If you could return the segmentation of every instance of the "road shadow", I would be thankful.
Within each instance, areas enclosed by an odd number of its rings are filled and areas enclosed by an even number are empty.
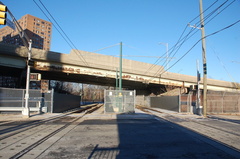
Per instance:
[[[116,124],[117,126],[116,133],[111,129],[101,133],[104,133],[97,137],[101,138],[100,142],[92,146],[88,159],[101,159],[105,158],[128,159],[148,159],[171,158],[226,158],[226,159],[238,157],[240,156],[239,152],[233,150],[229,150],[226,146],[216,142],[192,131],[169,122],[163,119],[153,116],[149,116],[149,118],[133,118],[132,115],[117,115],[117,119],[107,120],[89,120],[86,122],[92,123],[99,124],[103,127]]]

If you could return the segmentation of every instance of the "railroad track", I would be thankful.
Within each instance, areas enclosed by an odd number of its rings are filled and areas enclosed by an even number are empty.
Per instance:
[[[95,104],[86,107],[83,109],[65,113],[51,118],[49,119],[41,120],[37,122],[33,122],[29,124],[24,124],[24,126],[19,125],[20,130],[18,130],[16,126],[10,133],[10,129],[7,131],[2,131],[0,138],[0,158],[8,158],[15,159],[24,156],[24,158],[35,158],[40,154],[34,153],[28,153],[32,150],[46,141],[51,139],[54,135],[58,134],[61,136],[60,134],[64,135],[65,133],[70,131],[75,128],[85,115],[91,113],[96,110],[100,108],[103,104]],[[74,113],[82,113],[75,117],[70,116]]]
[[[80,109],[78,109],[66,112],[59,115],[54,116],[46,119],[31,121],[20,121],[24,123],[23,124],[19,124],[16,126],[9,127],[9,126],[7,128],[0,130],[0,140],[4,139],[5,138],[21,132],[28,130],[32,128],[40,125],[45,123],[52,122],[56,120],[58,120],[67,116],[71,114],[78,113],[80,113],[97,106],[97,104],[90,104],[92,105],[87,105]],[[14,125],[16,125],[16,121],[10,121],[12,122],[7,122],[2,124],[1,126],[4,127],[5,125],[13,125],[10,123],[14,123]]]
[[[191,130],[208,138],[212,139],[238,151],[240,151],[240,129],[239,124],[230,122],[226,123],[226,121],[220,121],[215,119],[208,118],[202,119],[197,119],[193,120],[188,118],[179,118],[169,114],[162,115],[163,112],[157,110],[153,108],[150,108],[141,106],[137,106],[136,108],[144,112],[155,116],[186,128]],[[221,122],[226,125],[227,123],[229,127],[223,127],[221,126]]]

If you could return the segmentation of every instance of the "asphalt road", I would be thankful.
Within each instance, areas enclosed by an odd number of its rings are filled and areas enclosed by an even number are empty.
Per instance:
[[[20,158],[57,159],[61,158],[92,159],[151,159],[174,158],[180,159],[191,158],[229,159],[234,158],[240,158],[240,151],[235,148],[239,146],[239,124],[221,120],[192,117],[188,115],[174,114],[169,114],[163,113],[159,115],[150,115],[139,112],[135,114],[115,115],[103,114],[101,109],[98,111],[80,118],[81,114],[73,114],[55,121],[51,121],[41,124],[35,126],[35,123],[39,123],[42,119],[48,119],[55,114],[44,114],[40,116],[34,116],[27,120],[23,119],[19,122],[18,117],[11,121],[1,121],[0,126],[0,158],[10,158],[19,154]],[[18,124],[24,124],[23,126]]]
[[[50,147],[42,154],[37,158],[79,158],[83,159],[98,158],[135,159],[148,159],[171,158],[205,158],[218,159],[222,158],[227,159],[236,158],[240,155],[227,148],[225,150],[222,145],[184,128],[180,127],[165,120],[149,118],[150,119],[118,119],[102,120],[92,119],[86,120],[79,124],[76,128],[65,135],[52,146]]]

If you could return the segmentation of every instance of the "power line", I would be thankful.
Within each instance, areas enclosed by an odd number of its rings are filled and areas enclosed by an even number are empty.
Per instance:
[[[158,76],[160,76],[164,73],[170,69],[174,66],[188,54],[203,38],[206,38],[216,34],[229,28],[235,25],[240,22],[240,20],[239,20],[235,22],[230,25],[228,25],[228,26],[221,29],[206,36],[198,40],[187,52],[183,55],[172,65],[166,70],[164,72],[160,73],[159,70],[154,74],[155,75],[148,80],[150,80],[156,77],[157,77],[158,74],[161,74]]]
[[[199,31],[200,30],[196,30],[192,28],[187,35],[182,38],[181,38],[186,30],[187,26],[186,26],[178,41],[177,42],[170,50],[169,56],[173,56],[174,57],[178,52],[182,45],[189,39]],[[222,7],[229,1],[227,0],[224,2],[215,9],[205,17],[208,17],[204,19],[206,19],[210,18],[214,13],[218,11],[218,14],[216,15],[208,21],[207,22],[206,24],[205,22],[205,25],[214,19],[217,15],[218,15],[235,2],[235,0],[234,0],[228,5],[220,11],[218,10]],[[164,72],[164,69],[165,65],[169,65],[167,64],[169,63],[165,64],[166,62],[166,60],[163,64],[163,68],[160,69],[156,72],[160,74],[163,70],[163,73],[167,71],[165,70]],[[205,10],[204,10],[203,14],[205,12],[214,5],[217,1],[216,1]],[[159,61],[161,59],[159,59],[154,63],[157,64],[162,61]],[[198,22],[196,26],[200,26],[200,19]],[[145,72],[147,72],[152,68],[156,66],[152,66]],[[192,20],[190,22],[194,21],[198,16]],[[201,15],[200,13],[199,15]],[[159,62],[157,62],[158,60]],[[169,70],[168,68],[167,70]]]
[[[79,56],[80,54],[80,59],[82,59],[82,60],[85,64],[86,65],[88,66],[88,64],[82,55],[80,51],[79,53],[79,51],[75,45],[69,37],[58,23],[49,11],[46,7],[42,2],[41,0],[39,0],[39,1],[48,13],[52,18],[57,25],[61,30],[65,36],[66,38],[67,36],[67,38],[72,45],[79,54],[76,54]]]
[[[175,51],[174,50],[170,52],[169,56],[175,56],[178,52],[182,45],[189,39],[199,31],[192,28],[186,36],[183,39],[179,40],[183,42],[176,47],[177,48],[174,54],[173,55],[171,54]],[[227,3],[228,0],[227,0],[224,2],[213,11],[207,15],[204,19],[205,20],[209,18],[223,6]],[[205,27],[207,23],[208,23],[214,18],[218,15],[224,10],[232,4],[235,0],[230,3],[230,4],[222,10],[215,16],[206,23],[205,22]],[[212,6],[216,3],[216,0],[213,4],[204,11],[205,12]],[[201,23],[200,19],[198,22],[199,24],[195,25],[198,27],[199,26],[200,28],[200,21]],[[164,64],[167,62],[164,62],[163,65],[164,68],[165,66]],[[190,35],[192,32],[194,33],[191,35]],[[199,15],[201,15],[200,13]],[[196,31],[194,32],[192,31]]]
[[[160,74],[162,74],[171,68],[175,65],[187,55],[203,38],[207,39],[206,38],[216,34],[225,30],[235,25],[240,22],[240,20],[239,20],[235,22],[230,25],[228,25],[228,26],[221,29],[206,36],[198,40],[185,54],[179,59],[171,66],[170,65],[169,69],[166,70],[162,73]]]
[[[38,4],[35,0],[33,0],[34,2],[42,12],[49,20],[53,25],[58,32],[67,43],[73,50],[74,52],[75,50],[79,53],[76,55],[78,55],[80,59],[84,62],[84,64],[88,66],[88,64],[82,55],[74,44],[68,36],[64,31],[62,28],[55,19],[46,7],[42,2],[41,0],[39,0],[39,1],[44,8],[47,12],[57,25],[60,29],[62,32],[62,34],[52,21],[47,15],[44,11]]]
[[[234,83],[236,83],[234,79],[228,71],[224,64],[221,60],[219,56],[217,54],[213,48],[212,48],[214,53],[219,61],[223,68],[226,72],[229,77],[233,82]]]
[[[169,53],[170,51],[169,56],[170,56],[174,57],[183,44],[198,31],[198,30],[193,33],[188,39],[188,36],[195,30],[192,28],[187,35],[183,37],[183,36],[185,32],[188,27],[188,25],[186,25],[182,33],[177,42],[174,46],[169,49]],[[144,73],[146,73],[152,69],[159,63],[163,60],[157,59],[154,64],[155,65],[150,66],[146,72]],[[207,9],[205,9],[203,13],[205,12],[213,6],[218,0],[217,0],[211,4]],[[192,19],[189,23],[193,22],[196,19],[201,15],[199,13],[199,15]],[[163,64],[163,68],[160,70],[163,70],[165,65],[166,61]],[[171,54],[175,51],[174,55]],[[164,55],[165,53],[160,56],[160,57]],[[182,42],[181,43],[181,44],[178,43]],[[167,66],[168,64],[168,63],[166,64]]]
[[[211,21],[217,16],[230,6],[237,0],[234,0],[229,4],[221,10],[219,11],[220,8],[223,7],[223,4],[225,5],[227,3],[224,3],[228,1],[229,0],[226,1],[221,5],[216,9],[215,10],[213,14],[218,11],[218,13],[210,19],[211,20],[206,21],[205,25],[209,23]],[[208,18],[207,17],[207,19],[208,19]]]

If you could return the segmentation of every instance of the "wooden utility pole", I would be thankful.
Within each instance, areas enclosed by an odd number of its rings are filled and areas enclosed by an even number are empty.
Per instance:
[[[202,43],[202,52],[203,68],[203,114],[206,118],[207,110],[207,69],[206,52],[206,47],[205,36],[204,21],[202,2],[202,0],[199,0],[200,14],[201,27]]]

